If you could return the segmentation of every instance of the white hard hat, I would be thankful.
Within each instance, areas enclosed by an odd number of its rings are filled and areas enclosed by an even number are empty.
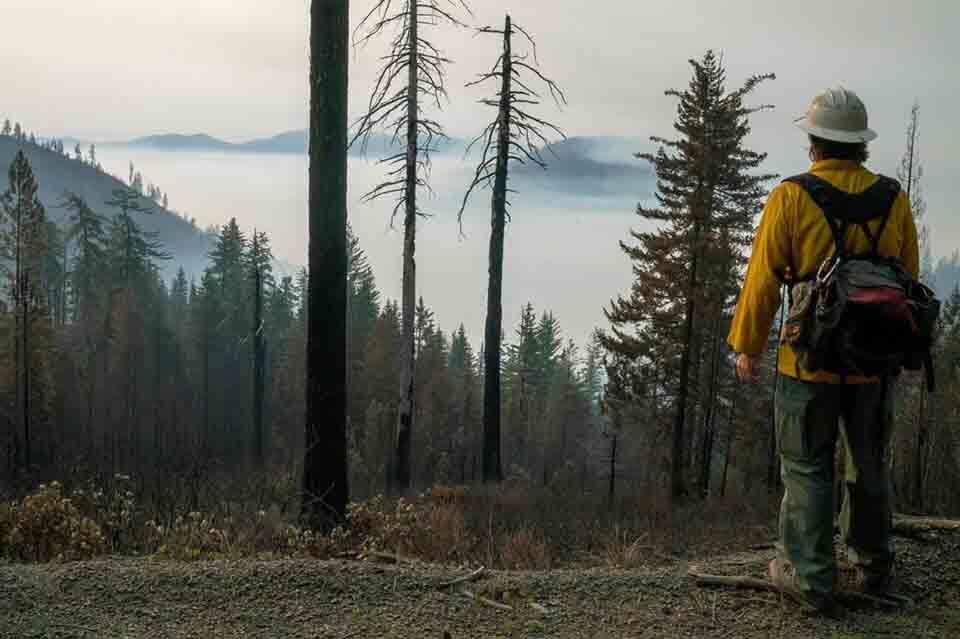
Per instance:
[[[864,143],[872,141],[877,137],[877,133],[868,128],[868,118],[866,109],[863,103],[855,93],[842,87],[823,91],[813,99],[805,115],[795,120],[798,127],[805,132],[816,137],[843,143]]]

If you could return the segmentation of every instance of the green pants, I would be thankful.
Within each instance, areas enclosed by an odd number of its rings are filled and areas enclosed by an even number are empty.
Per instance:
[[[830,596],[837,570],[834,552],[834,463],[838,435],[846,449],[843,504],[840,517],[841,537],[847,547],[849,560],[871,576],[883,577],[893,569],[894,553],[891,538],[892,516],[892,487],[887,455],[893,420],[893,390],[889,382],[854,385],[811,383],[784,376],[780,378],[775,407],[777,438],[785,489],[780,516],[780,534],[783,554],[793,564],[800,588],[814,594]]]

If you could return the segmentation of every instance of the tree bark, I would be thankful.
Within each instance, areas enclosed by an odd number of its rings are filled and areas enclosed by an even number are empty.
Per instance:
[[[612,508],[615,496],[616,474],[617,450],[618,438],[616,433],[611,434],[611,447],[609,473],[608,496],[608,502],[610,507]]]
[[[308,287],[306,417],[302,517],[312,528],[327,529],[345,516],[348,498],[346,416],[346,308],[347,266],[346,262],[348,81],[349,39],[349,0],[313,0],[311,6],[309,221],[309,283]]]
[[[498,150],[492,201],[491,233],[489,249],[489,274],[485,333],[484,372],[482,475],[484,483],[498,482],[502,480],[501,441],[501,355],[502,333],[502,291],[510,131],[512,60],[511,38],[512,34],[511,20],[508,14],[505,21],[502,79],[502,88],[500,97]]]
[[[415,341],[416,272],[415,249],[417,212],[416,203],[418,141],[418,52],[419,48],[418,29],[418,3],[411,0],[408,21],[408,61],[406,157],[405,198],[402,298],[402,351],[401,394],[398,413],[396,442],[395,491],[401,493],[409,491],[411,480],[412,432],[414,425]]]
[[[682,350],[677,393],[677,406],[673,430],[671,464],[671,497],[676,500],[685,496],[686,492],[684,480],[684,434],[690,372],[694,326],[694,314],[696,310],[696,285],[698,272],[700,223],[697,219],[693,226],[693,254],[687,290],[688,297],[685,311]]]
[[[265,340],[263,328],[263,297],[262,276],[260,264],[256,264],[254,275],[254,303],[253,336],[254,355],[253,370],[253,437],[254,459],[258,467],[262,468],[264,464],[263,401],[264,403],[265,369],[264,363],[265,355]]]

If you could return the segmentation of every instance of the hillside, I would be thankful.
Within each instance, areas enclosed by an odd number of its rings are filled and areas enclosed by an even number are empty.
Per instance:
[[[84,198],[93,209],[105,216],[110,216],[114,213],[105,203],[111,199],[113,189],[124,188],[124,184],[112,176],[103,173],[88,165],[64,157],[54,152],[28,144],[22,144],[10,137],[0,136],[0,162],[4,176],[18,149],[22,148],[27,156],[40,184],[40,198],[50,218],[59,222],[63,220],[67,212],[59,206],[65,191],[73,192]],[[171,275],[181,264],[189,273],[198,274],[205,266],[207,253],[210,247],[210,238],[184,219],[152,202],[148,202],[157,210],[154,214],[141,216],[139,221],[143,228],[158,234],[158,238],[172,258],[166,265],[167,275]],[[5,182],[0,190],[7,187]]]
[[[573,137],[548,145],[542,151],[542,156],[547,165],[546,171],[535,165],[528,163],[513,169],[513,175],[522,182],[534,187],[545,189],[555,189],[566,194],[599,196],[629,194],[638,199],[648,196],[653,191],[655,184],[649,164],[632,156],[643,146],[640,142],[629,138],[589,137]]]
[[[205,134],[185,134],[173,133],[145,136],[121,142],[97,143],[102,147],[129,147],[174,152],[218,152],[304,154],[308,153],[309,135],[308,129],[300,129],[281,133],[273,136],[241,142],[230,142]],[[383,134],[375,134],[370,137],[368,153],[374,155],[400,147],[390,136]],[[465,144],[462,140],[450,139],[436,143],[438,152],[457,152],[462,150]],[[351,155],[358,156],[363,154],[363,150],[358,143],[350,151]],[[75,142],[70,138],[71,145]],[[82,145],[90,144],[83,141]]]
[[[895,610],[869,601],[845,604],[834,617],[812,617],[774,593],[696,587],[687,570],[706,566],[716,573],[761,575],[772,551],[749,551],[704,559],[696,564],[667,556],[633,570],[601,568],[522,572],[488,571],[469,579],[470,569],[406,562],[398,566],[363,561],[249,560],[183,563],[142,559],[42,565],[0,565],[0,638],[68,637],[184,637],[423,638],[452,639],[509,637],[699,639],[707,637],[804,639],[955,638],[960,630],[960,539],[955,532],[918,539],[898,539],[899,590],[914,602]]]

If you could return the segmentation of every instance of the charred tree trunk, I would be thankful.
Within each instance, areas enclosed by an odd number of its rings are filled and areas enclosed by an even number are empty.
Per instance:
[[[706,497],[709,492],[716,430],[715,425],[716,405],[717,397],[721,343],[719,332],[722,315],[722,302],[718,302],[718,306],[711,337],[713,344],[711,360],[708,392],[704,409],[703,430],[703,438],[699,484],[701,495]]]
[[[311,50],[310,81],[311,92],[309,193],[309,283],[308,290],[306,415],[302,518],[313,528],[326,529],[344,517],[348,499],[347,470],[346,323],[347,269],[346,263],[348,82],[349,36],[349,0],[313,0],[311,7]]]
[[[31,390],[31,345],[30,340],[32,327],[31,322],[31,315],[29,307],[30,286],[25,276],[24,290],[27,297],[22,306],[21,364],[22,376],[21,390],[22,394],[22,410],[24,461],[25,470],[29,473],[32,467],[32,429]]]
[[[609,473],[608,496],[608,503],[611,508],[613,505],[615,496],[616,474],[617,452],[618,437],[616,432],[611,434],[611,447]]]
[[[682,499],[686,493],[684,478],[684,452],[686,411],[689,393],[689,380],[693,345],[694,323],[696,307],[696,286],[698,273],[700,222],[696,220],[693,226],[693,244],[694,248],[687,289],[688,297],[685,310],[681,360],[676,400],[677,404],[672,436],[671,467],[671,495],[673,499]]]
[[[510,127],[512,63],[511,36],[511,19],[507,15],[504,29],[502,86],[500,98],[498,147],[492,201],[491,233],[489,249],[489,274],[485,339],[486,346],[483,415],[483,483],[502,481],[501,444],[501,356],[502,334],[502,299],[504,240],[506,217]]]
[[[411,481],[412,432],[414,427],[415,341],[416,273],[415,251],[417,211],[416,203],[418,145],[418,51],[419,47],[418,30],[418,2],[412,1],[410,5],[407,49],[408,57],[407,111],[406,118],[406,157],[403,265],[402,296],[402,351],[401,394],[398,413],[396,445],[395,491],[402,493],[409,490]]]
[[[253,446],[255,462],[259,468],[264,466],[264,455],[263,411],[265,384],[265,353],[266,347],[263,326],[263,292],[261,266],[257,264],[254,271],[254,307],[253,330]]]
[[[480,100],[484,105],[497,108],[497,116],[469,146],[479,144],[482,150],[476,173],[464,197],[460,212],[461,219],[470,196],[476,188],[492,185],[491,232],[489,248],[487,309],[484,339],[483,364],[484,386],[481,464],[482,478],[485,483],[502,480],[501,419],[501,401],[502,289],[503,281],[504,239],[507,214],[508,173],[510,161],[528,162],[545,169],[546,164],[539,150],[550,144],[545,135],[548,130],[564,137],[559,128],[525,111],[524,107],[540,105],[539,97],[521,77],[523,72],[531,73],[546,86],[557,104],[566,100],[558,86],[526,61],[528,57],[514,55],[512,37],[517,32],[535,49],[531,35],[506,15],[503,31],[486,27],[478,31],[502,37],[502,51],[492,71],[480,75],[479,79],[466,86],[475,86],[489,81],[498,83],[496,98]],[[526,398],[525,371],[521,371],[521,387],[518,405],[522,417],[517,421],[525,426],[525,439],[516,446],[515,457],[519,459],[526,453],[529,468],[533,469],[534,436]],[[546,478],[545,465],[542,469]]]
[[[200,436],[200,456],[205,462],[209,457],[211,451],[210,430],[210,394],[211,390],[210,359],[210,341],[211,337],[210,324],[210,306],[209,291],[203,297],[203,320],[201,368],[202,382],[202,430]]]
[[[724,452],[724,459],[719,490],[719,495],[722,499],[725,495],[731,454],[735,433],[735,427],[736,399],[735,396],[731,403],[728,415],[727,424],[727,435]]]

